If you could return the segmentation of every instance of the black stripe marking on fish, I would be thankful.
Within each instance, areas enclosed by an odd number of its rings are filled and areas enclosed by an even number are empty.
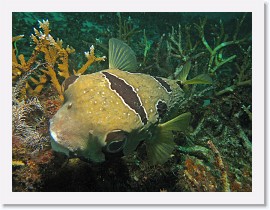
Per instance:
[[[79,77],[80,76],[72,75],[71,76],[64,80],[63,85],[62,83],[63,92],[67,90],[69,86],[75,82]]]
[[[158,113],[160,118],[163,118],[168,110],[167,108],[168,108],[166,103],[164,101],[160,100],[159,100],[156,105],[156,109]]]
[[[147,114],[145,109],[142,105],[142,103],[138,95],[132,86],[130,85],[124,80],[108,72],[102,72],[102,74],[104,74],[106,78],[109,82],[110,84],[110,88],[117,93],[124,103],[126,105],[131,109],[137,114],[138,114],[141,120],[144,125],[147,124],[148,119]]]
[[[171,87],[170,86],[166,81],[159,77],[153,77],[167,92],[171,93],[172,91]]]

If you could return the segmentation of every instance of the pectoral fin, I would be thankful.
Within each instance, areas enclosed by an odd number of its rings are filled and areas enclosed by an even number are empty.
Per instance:
[[[185,131],[189,123],[191,115],[192,114],[188,112],[181,115],[165,123],[158,125],[158,126],[154,135],[152,139],[148,141],[146,141],[146,145],[147,153],[149,160],[150,164],[162,164],[167,161],[170,157],[175,146],[175,144],[173,140],[173,135],[172,131]]]

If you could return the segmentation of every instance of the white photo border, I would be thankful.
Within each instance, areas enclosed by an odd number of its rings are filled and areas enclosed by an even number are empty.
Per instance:
[[[265,202],[264,151],[264,132],[264,55],[264,4],[263,0],[176,0],[136,0],[132,1],[118,0],[100,0],[95,2],[80,0],[72,1],[62,0],[52,1],[48,0],[44,2],[28,0],[2,0],[1,11],[1,30],[0,34],[1,40],[0,60],[1,82],[1,127],[2,135],[0,151],[1,159],[0,171],[1,175],[1,183],[2,203],[7,204],[264,204]],[[252,143],[252,192],[240,192],[234,193],[218,192],[187,192],[148,193],[136,192],[108,192],[104,193],[98,192],[33,192],[29,193],[25,192],[12,192],[12,168],[11,164],[12,158],[12,119],[11,99],[12,91],[11,65],[12,63],[11,55],[12,19],[12,12],[252,12],[252,103]]]

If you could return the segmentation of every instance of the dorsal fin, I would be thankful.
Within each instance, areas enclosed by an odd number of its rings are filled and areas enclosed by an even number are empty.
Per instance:
[[[127,44],[122,41],[115,38],[111,38],[109,41],[109,68],[112,69],[120,69],[118,70],[132,71],[130,72],[137,70],[137,66],[138,68],[136,57],[134,52]]]

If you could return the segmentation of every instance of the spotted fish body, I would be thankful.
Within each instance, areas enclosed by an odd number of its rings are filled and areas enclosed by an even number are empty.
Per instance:
[[[143,139],[148,146],[148,151],[154,164],[166,162],[174,147],[171,130],[182,130],[186,128],[190,117],[190,113],[185,114],[166,124],[163,120],[169,117],[174,109],[184,99],[184,92],[177,81],[148,75],[139,73],[132,73],[115,68],[111,68],[96,73],[74,77],[72,83],[65,88],[64,96],[65,100],[62,107],[58,111],[56,115],[50,120],[50,130],[52,138],[52,148],[57,151],[62,152],[68,155],[73,155],[96,162],[104,162],[106,152],[112,153],[116,153],[120,151],[125,155],[132,153]],[[182,126],[178,123],[183,121]]]

